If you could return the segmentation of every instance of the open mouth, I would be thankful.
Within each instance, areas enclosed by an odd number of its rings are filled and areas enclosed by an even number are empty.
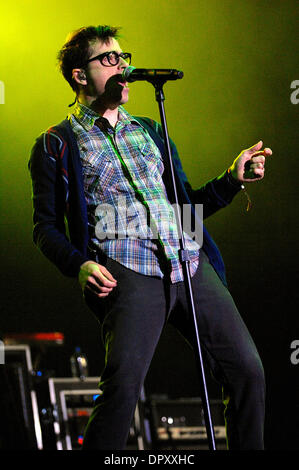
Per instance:
[[[120,82],[116,82],[124,88],[128,88],[128,82],[118,81]]]
[[[128,82],[123,78],[121,74],[115,74],[113,78],[117,84],[125,88],[129,87],[128,86]]]
[[[112,90],[113,88],[115,91],[115,87],[118,86],[122,88],[124,90],[128,90],[129,88],[129,83],[123,78],[121,74],[116,74],[112,76],[107,80],[105,87],[108,91],[108,89]],[[121,90],[120,88],[119,91]]]
[[[120,85],[124,87],[128,87],[129,85],[129,83],[128,82],[123,80],[123,79],[120,80],[119,78],[117,81],[118,85]]]

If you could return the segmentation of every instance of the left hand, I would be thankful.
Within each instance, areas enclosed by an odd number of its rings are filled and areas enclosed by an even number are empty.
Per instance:
[[[253,182],[261,179],[264,177],[265,167],[265,163],[266,157],[272,155],[272,151],[269,147],[262,150],[263,142],[259,141],[258,143],[251,147],[241,152],[240,154],[234,161],[230,168],[231,175],[237,180],[241,182]]]

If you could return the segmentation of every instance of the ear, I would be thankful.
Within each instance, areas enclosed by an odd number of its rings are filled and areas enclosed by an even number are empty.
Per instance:
[[[73,80],[77,82],[78,84],[83,85],[87,85],[87,80],[85,72],[83,69],[73,69],[72,72],[72,76]]]

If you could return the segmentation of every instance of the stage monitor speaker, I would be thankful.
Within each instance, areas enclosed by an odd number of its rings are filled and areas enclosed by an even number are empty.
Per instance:
[[[78,450],[82,448],[84,430],[86,426],[93,409],[95,399],[102,394],[98,387],[100,380],[98,377],[88,377],[83,380],[76,378],[48,378],[49,390],[53,419],[53,425],[56,441],[56,446],[57,450]],[[127,446],[127,450],[145,450],[148,441],[145,437],[144,422],[142,412],[141,399],[135,409],[134,419],[131,427]]]
[[[32,382],[33,377],[30,347],[27,345],[14,345],[16,346],[5,345],[5,363],[1,367],[1,373],[3,381],[1,388],[1,410],[2,422],[0,442],[0,448],[12,450],[41,450],[43,446],[36,394]]]
[[[208,449],[208,444],[202,402],[199,398],[184,398],[173,400],[153,397],[149,397],[149,407],[151,419],[151,431],[153,448],[167,450]],[[226,433],[221,400],[210,400],[210,406],[217,449],[226,450]]]

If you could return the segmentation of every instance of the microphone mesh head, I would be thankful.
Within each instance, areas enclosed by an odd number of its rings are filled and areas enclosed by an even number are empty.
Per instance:
[[[129,66],[124,69],[122,74],[122,78],[126,80],[127,79],[129,78],[131,74],[135,69],[137,67],[131,66]]]

